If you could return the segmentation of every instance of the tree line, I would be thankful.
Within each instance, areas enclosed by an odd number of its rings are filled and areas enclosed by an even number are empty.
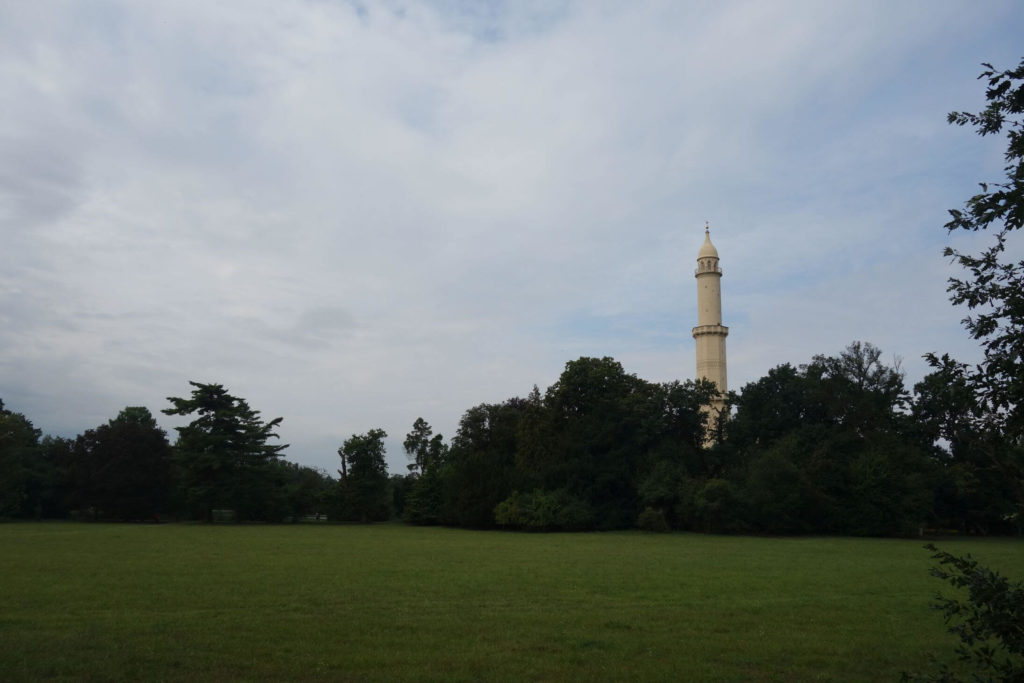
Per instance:
[[[1018,533],[1022,501],[1001,465],[1021,456],[1019,450],[974,428],[981,409],[961,379],[937,369],[907,393],[900,368],[886,365],[875,346],[855,341],[837,356],[817,356],[799,368],[785,363],[731,396],[733,417],[708,425],[703,409],[715,391],[710,383],[650,383],[629,374],[612,358],[584,358],[568,363],[559,380],[545,392],[473,408],[465,414],[449,447],[426,448],[429,427],[418,420],[405,445],[415,459],[412,473],[406,478],[403,517],[412,523],[529,529],[682,529],[713,532],[798,533],[893,535],[917,533],[921,526],[975,533]],[[718,441],[705,447],[708,429]]]
[[[189,397],[169,397],[165,414],[191,417],[172,445],[147,408],[127,407],[111,420],[72,439],[42,437],[27,418],[0,406],[0,513],[10,517],[133,520],[169,518],[212,521],[216,510],[228,511],[236,519],[278,522],[313,515],[364,522],[398,518],[413,524],[534,530],[643,529],[792,534],[906,535],[927,527],[974,533],[1016,533],[1021,529],[1019,484],[1003,467],[1020,457],[1020,447],[985,430],[986,415],[961,366],[940,367],[907,392],[898,364],[886,365],[879,348],[856,341],[836,356],[819,355],[801,366],[780,365],[731,396],[722,420],[710,420],[706,407],[717,394],[710,381],[652,383],[630,374],[613,358],[583,358],[567,363],[559,379],[542,393],[536,386],[528,395],[467,409],[449,443],[420,417],[402,442],[410,460],[409,473],[388,475],[383,429],[351,436],[340,445],[338,476],[283,460],[284,445],[273,443],[281,417],[269,421],[219,384],[193,383]]]
[[[7,410],[0,400],[0,516],[23,518],[73,518],[103,520],[157,520],[167,517],[211,521],[215,509],[229,509],[240,519],[280,519],[305,512],[308,493],[321,487],[325,479],[319,472],[284,461],[279,452],[285,447],[267,444],[280,418],[264,424],[244,400],[231,396],[221,385],[193,383],[194,391],[189,399],[172,397],[166,414],[195,415],[196,419],[179,431],[177,442],[173,446],[147,407],[127,407],[106,423],[70,439],[42,435],[24,415]]]

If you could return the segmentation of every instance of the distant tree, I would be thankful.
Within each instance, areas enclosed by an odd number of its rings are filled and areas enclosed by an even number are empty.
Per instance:
[[[389,514],[388,487],[388,474],[386,465],[384,440],[387,435],[384,430],[378,428],[361,435],[354,435],[347,439],[339,451],[346,474],[339,483],[341,494],[351,517],[362,522],[381,521],[387,519]]]
[[[765,376],[744,386],[737,399],[737,413],[728,428],[728,438],[735,445],[745,448],[770,445],[814,418],[812,414],[815,410],[807,394],[807,384],[801,372],[787,363],[769,370]]]
[[[72,448],[72,480],[75,499],[80,509],[90,509],[95,517],[122,519],[156,519],[158,514],[166,509],[165,505],[171,486],[171,449],[165,433],[157,424],[149,410],[144,407],[127,407],[106,424],[87,431],[76,439]]]
[[[421,418],[417,418],[412,429],[407,435],[403,444],[407,454],[413,461],[409,466],[411,474],[408,480],[408,488],[405,494],[403,509],[403,518],[410,523],[419,524],[438,524],[442,518],[443,496],[443,483],[441,471],[448,449],[443,442],[442,434],[433,435],[433,431],[429,424]]]
[[[50,519],[66,518],[70,513],[73,500],[73,483],[71,475],[73,460],[72,452],[74,440],[46,435],[41,439],[34,455],[27,466],[27,476],[26,493],[20,516],[25,518]]]
[[[914,424],[921,433],[923,440],[933,445],[941,452],[937,457],[947,457],[953,460],[960,460],[968,456],[972,444],[983,432],[984,410],[968,380],[970,367],[943,354],[934,365],[935,369],[914,386],[914,400],[911,408]]]
[[[461,418],[442,471],[443,523],[474,528],[489,528],[495,525],[494,511],[496,506],[523,483],[524,474],[516,468],[517,453],[522,437],[520,427],[525,413],[529,409],[527,401],[521,398],[512,398],[498,404],[481,404],[467,410]]]
[[[715,425],[708,425],[706,412],[701,409],[720,394],[713,382],[703,380],[651,384],[638,396],[643,417],[643,442],[656,444],[663,449],[667,449],[682,461],[691,476],[718,476],[729,464],[721,453],[705,447],[707,440],[704,435],[708,429],[716,429]],[[728,412],[723,410],[723,424],[727,422]]]
[[[954,528],[969,533],[1009,532],[1015,529],[1011,522],[1018,508],[1012,478],[1005,477],[1006,463],[1012,461],[1005,453],[1015,448],[1012,443],[990,428],[986,412],[969,380],[970,367],[945,355],[936,359],[935,370],[914,386],[915,400],[912,407],[913,425],[920,431],[922,440],[931,446],[933,458],[942,475],[935,485],[935,513],[939,524],[944,528]]]
[[[828,497],[832,511],[829,530],[858,535],[892,535],[909,532],[920,527],[932,507],[930,477],[933,471],[927,450],[907,412],[909,401],[898,359],[891,366],[883,363],[881,350],[869,343],[854,341],[835,357],[818,355],[803,369],[811,401],[823,409],[821,419],[828,431],[827,439],[838,446],[815,463],[816,481],[821,482],[820,492]]]
[[[865,535],[889,535],[907,532],[918,527],[931,510],[933,468],[919,431],[907,414],[908,399],[898,362],[890,366],[881,361],[881,351],[869,343],[853,342],[837,356],[816,355],[811,362],[796,369],[787,364],[773,369],[763,378],[744,387],[737,399],[738,410],[728,432],[740,459],[745,462],[745,476],[725,476],[739,486],[727,490],[747,506],[751,528],[774,533],[826,532]]]
[[[567,363],[557,382],[549,387],[544,398],[544,418],[541,422],[541,437],[534,442],[548,441],[542,451],[530,458],[535,462],[543,489],[550,491],[564,491],[570,500],[583,500],[592,511],[594,527],[611,529],[633,526],[639,511],[637,479],[641,461],[652,447],[656,432],[648,429],[651,412],[659,407],[655,387],[625,372],[620,363],[609,357],[583,358]]]
[[[638,433],[639,459],[636,468],[636,482],[639,507],[655,512],[637,518],[637,525],[647,529],[658,518],[675,528],[694,528],[696,523],[684,499],[692,502],[693,482],[723,475],[732,465],[732,450],[721,441],[710,448],[705,448],[706,413],[701,409],[719,392],[713,383],[703,380],[699,382],[648,384],[636,398],[640,414],[640,429]]]
[[[894,429],[909,398],[903,382],[904,376],[897,359],[892,367],[881,361],[882,351],[870,343],[854,341],[837,356],[815,355],[810,364],[801,368],[804,375],[810,382],[813,391],[812,400],[827,412],[821,416],[828,423],[836,424],[862,435]]]
[[[36,455],[41,432],[21,413],[15,413],[4,408],[3,400],[0,400],[0,518],[20,514],[26,498],[26,489],[29,484],[30,466]]]
[[[829,513],[832,501],[822,494],[813,472],[801,467],[805,462],[805,456],[815,448],[815,436],[822,436],[822,430],[806,431],[793,429],[785,438],[777,440],[750,462],[746,483],[749,511],[752,517],[751,526],[765,532],[777,534],[795,534],[823,531],[823,523]]]
[[[335,483],[323,470],[277,459],[274,465],[284,486],[284,516],[296,520],[308,515],[327,513],[331,493]]]
[[[421,473],[440,463],[446,451],[441,434],[433,435],[433,431],[429,424],[421,417],[414,422],[412,430],[407,434],[403,444],[406,453],[413,462],[409,466],[409,470],[414,473]]]
[[[704,449],[705,425],[701,408],[718,392],[710,382],[653,384],[628,373],[613,358],[582,358],[568,362],[558,380],[541,396],[536,387],[524,404],[515,455],[518,479],[515,495],[501,509],[503,524],[523,527],[577,528],[584,526],[606,529],[634,527],[641,512],[649,506],[676,525],[681,486],[690,478],[711,476],[726,466],[720,455],[725,451]],[[565,511],[551,510],[551,506],[565,506]]]
[[[187,503],[195,516],[210,521],[212,509],[221,507],[235,510],[242,519],[272,519],[280,512],[283,483],[274,465],[287,445],[270,445],[268,439],[279,437],[274,431],[284,419],[279,417],[267,422],[260,420],[260,412],[252,409],[245,400],[229,394],[222,385],[190,382],[193,390],[189,398],[167,397],[173,407],[162,411],[168,415],[197,416],[188,426],[175,428],[179,435],[174,454],[179,482]]]
[[[389,497],[391,509],[389,517],[395,519],[405,519],[405,511],[410,485],[414,480],[411,475],[395,474],[389,474],[388,481]]]

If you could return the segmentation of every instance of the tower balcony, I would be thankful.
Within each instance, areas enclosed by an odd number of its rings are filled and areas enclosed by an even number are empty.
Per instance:
[[[729,328],[722,325],[701,325],[692,328],[692,335],[695,339],[702,336],[720,336],[724,337],[728,336]]]
[[[721,276],[722,272],[721,268],[717,263],[717,259],[714,260],[710,259],[706,259],[698,261],[698,268],[694,270],[695,277],[705,274],[711,274]]]

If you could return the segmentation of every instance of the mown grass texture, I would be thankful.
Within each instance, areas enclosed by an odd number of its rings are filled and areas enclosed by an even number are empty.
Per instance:
[[[897,680],[900,671],[925,668],[929,651],[947,656],[955,643],[928,604],[943,584],[928,576],[929,556],[918,541],[838,538],[762,538],[643,533],[525,534],[382,525],[366,526],[270,526],[44,524],[0,524],[0,679],[9,680],[699,680],[704,681]],[[1024,543],[1013,539],[978,541],[960,539],[939,545],[953,552],[968,552],[1013,577],[1024,564]]]

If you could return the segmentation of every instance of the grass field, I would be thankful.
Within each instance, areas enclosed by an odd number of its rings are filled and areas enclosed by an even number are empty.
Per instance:
[[[639,533],[519,534],[399,526],[289,526],[111,525],[46,523],[0,525],[0,678],[7,680],[724,680],[897,680],[901,670],[923,668],[929,652],[948,655],[953,641],[927,603],[945,585],[927,575],[930,558],[919,541],[833,538],[761,538]],[[963,539],[939,544],[946,550],[969,553],[1018,580],[1024,565],[1024,541],[1010,539],[977,541]]]

